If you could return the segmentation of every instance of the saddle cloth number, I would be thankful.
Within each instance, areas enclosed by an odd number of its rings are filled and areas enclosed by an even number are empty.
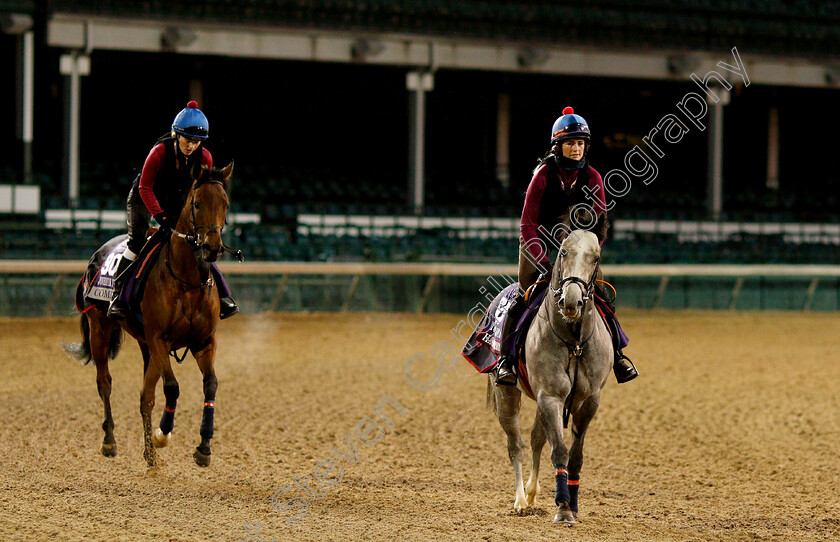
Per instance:
[[[95,277],[86,296],[87,298],[105,301],[111,301],[114,293],[114,283],[116,274],[126,246],[126,242],[124,241],[116,246],[106,258],[99,271]]]
[[[111,253],[108,257],[102,267],[100,273],[101,276],[114,278],[114,275],[119,266],[119,263],[124,256],[121,254]]]

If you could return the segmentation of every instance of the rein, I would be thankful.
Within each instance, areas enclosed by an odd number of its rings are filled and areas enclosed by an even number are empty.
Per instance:
[[[573,343],[568,341],[559,334],[552,324],[550,319],[546,316],[539,315],[548,322],[548,326],[557,338],[566,346],[569,353],[569,361],[570,367],[573,360],[575,361],[575,365],[574,372],[571,376],[571,390],[563,409],[563,424],[564,428],[568,428],[568,422],[571,413],[570,408],[573,403],[576,389],[576,382],[581,359],[583,352],[583,346],[587,343],[594,333],[595,327],[585,339],[576,338]],[[543,307],[549,306],[544,303]]]
[[[164,260],[166,267],[169,272],[170,276],[179,282],[187,286],[191,289],[195,289],[213,285],[214,281],[212,275],[212,273],[208,274],[208,279],[203,282],[198,284],[194,284],[188,281],[182,279],[175,274],[171,266],[169,257],[171,254],[170,246],[172,245],[167,244],[167,256]]]
[[[594,325],[588,336],[584,339],[576,337],[573,343],[568,341],[559,334],[552,324],[549,316],[543,316],[549,323],[549,327],[557,338],[566,346],[569,353],[569,363],[575,362],[575,368],[571,380],[571,390],[563,409],[563,427],[568,429],[568,422],[571,413],[570,409],[573,404],[576,388],[576,382],[584,345],[593,336],[595,329]],[[586,310],[586,305],[593,296],[593,292],[600,265],[596,265],[589,280],[585,281],[581,278],[572,276],[561,279],[557,288],[553,288],[550,283],[549,289],[556,301],[555,303],[559,308],[563,300],[562,291],[565,284],[570,283],[578,284],[582,288],[584,305],[582,313]],[[548,305],[544,304],[547,310]],[[583,326],[581,323],[581,332]]]
[[[190,206],[190,219],[192,232],[188,233],[182,233],[173,229],[173,234],[183,239],[189,243],[194,250],[202,248],[199,239],[199,231],[203,229],[208,230],[204,235],[205,241],[207,235],[212,232],[217,232],[221,235],[226,224],[220,226],[215,224],[209,225],[198,225],[195,215],[195,190],[193,190],[189,204]],[[239,262],[244,262],[244,257],[242,250],[231,249],[222,242],[222,250],[235,256]],[[200,184],[216,184],[225,186],[222,181],[212,180]]]

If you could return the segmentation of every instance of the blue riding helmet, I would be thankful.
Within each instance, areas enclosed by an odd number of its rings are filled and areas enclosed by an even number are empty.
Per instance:
[[[573,107],[565,107],[562,112],[564,114],[555,121],[552,128],[551,143],[552,146],[568,139],[581,139],[585,140],[588,146],[590,139],[590,130],[588,124],[584,118],[574,113]]]
[[[209,124],[207,119],[203,112],[197,108],[197,101],[190,101],[187,105],[175,118],[172,125],[173,136],[176,133],[190,138],[199,139],[204,139],[208,138],[209,132]]]

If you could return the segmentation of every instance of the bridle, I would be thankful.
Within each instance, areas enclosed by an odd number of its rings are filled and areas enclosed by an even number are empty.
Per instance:
[[[221,225],[214,224],[208,225],[198,225],[195,213],[195,190],[192,190],[190,201],[190,214],[191,232],[187,233],[183,233],[173,230],[173,234],[185,240],[192,248],[198,260],[202,260],[201,251],[201,247],[206,242],[208,234],[216,231],[221,235],[227,222],[227,218],[225,216],[225,224]],[[220,252],[224,251],[234,255],[240,262],[244,261],[244,256],[241,250],[235,250],[228,247],[222,243]],[[211,180],[201,183],[201,185],[210,184],[217,184],[225,187],[223,181]],[[199,241],[201,230],[206,230],[206,231]]]
[[[549,290],[554,298],[559,309],[563,301],[563,288],[568,283],[578,284],[583,292],[582,300],[585,304],[592,297],[597,278],[600,263],[597,263],[590,278],[587,282],[583,278],[573,276],[562,278],[556,289],[549,284]],[[565,251],[561,251],[561,258],[565,255]]]
[[[587,343],[594,332],[594,328],[585,339],[580,336],[582,327],[573,332],[573,343],[562,337],[549,321],[549,327],[556,337],[567,346],[569,354],[569,365],[575,360],[574,373],[570,375],[571,389],[563,408],[563,427],[567,428],[571,413],[571,407],[574,403],[574,399],[576,388],[576,383],[583,353],[583,345]],[[600,261],[597,262],[588,282],[581,278],[573,276],[562,278],[555,289],[550,283],[548,288],[554,298],[558,309],[562,309],[563,297],[563,289],[566,284],[571,283],[579,285],[583,293],[582,300],[585,304],[592,298],[600,266]],[[568,253],[561,249],[560,255],[561,259]],[[548,311],[548,305],[545,305],[546,311]],[[576,433],[573,427],[572,432]]]

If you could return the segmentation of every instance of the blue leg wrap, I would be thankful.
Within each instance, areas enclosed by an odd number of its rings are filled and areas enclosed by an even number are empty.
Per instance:
[[[555,479],[556,483],[555,498],[555,503],[558,507],[562,502],[570,502],[570,495],[568,483],[568,476],[566,466],[562,464],[558,465],[555,465]]]
[[[569,475],[568,487],[570,498],[569,502],[570,508],[574,513],[578,513],[578,496],[580,475],[579,474],[575,475]]]
[[[203,411],[202,422],[200,428],[200,436],[203,438],[209,439],[213,438],[214,430],[214,412],[215,408],[214,401],[205,401]]]
[[[165,434],[170,434],[174,427],[174,421],[175,409],[168,406],[166,406],[162,415],[159,427],[161,431]]]

